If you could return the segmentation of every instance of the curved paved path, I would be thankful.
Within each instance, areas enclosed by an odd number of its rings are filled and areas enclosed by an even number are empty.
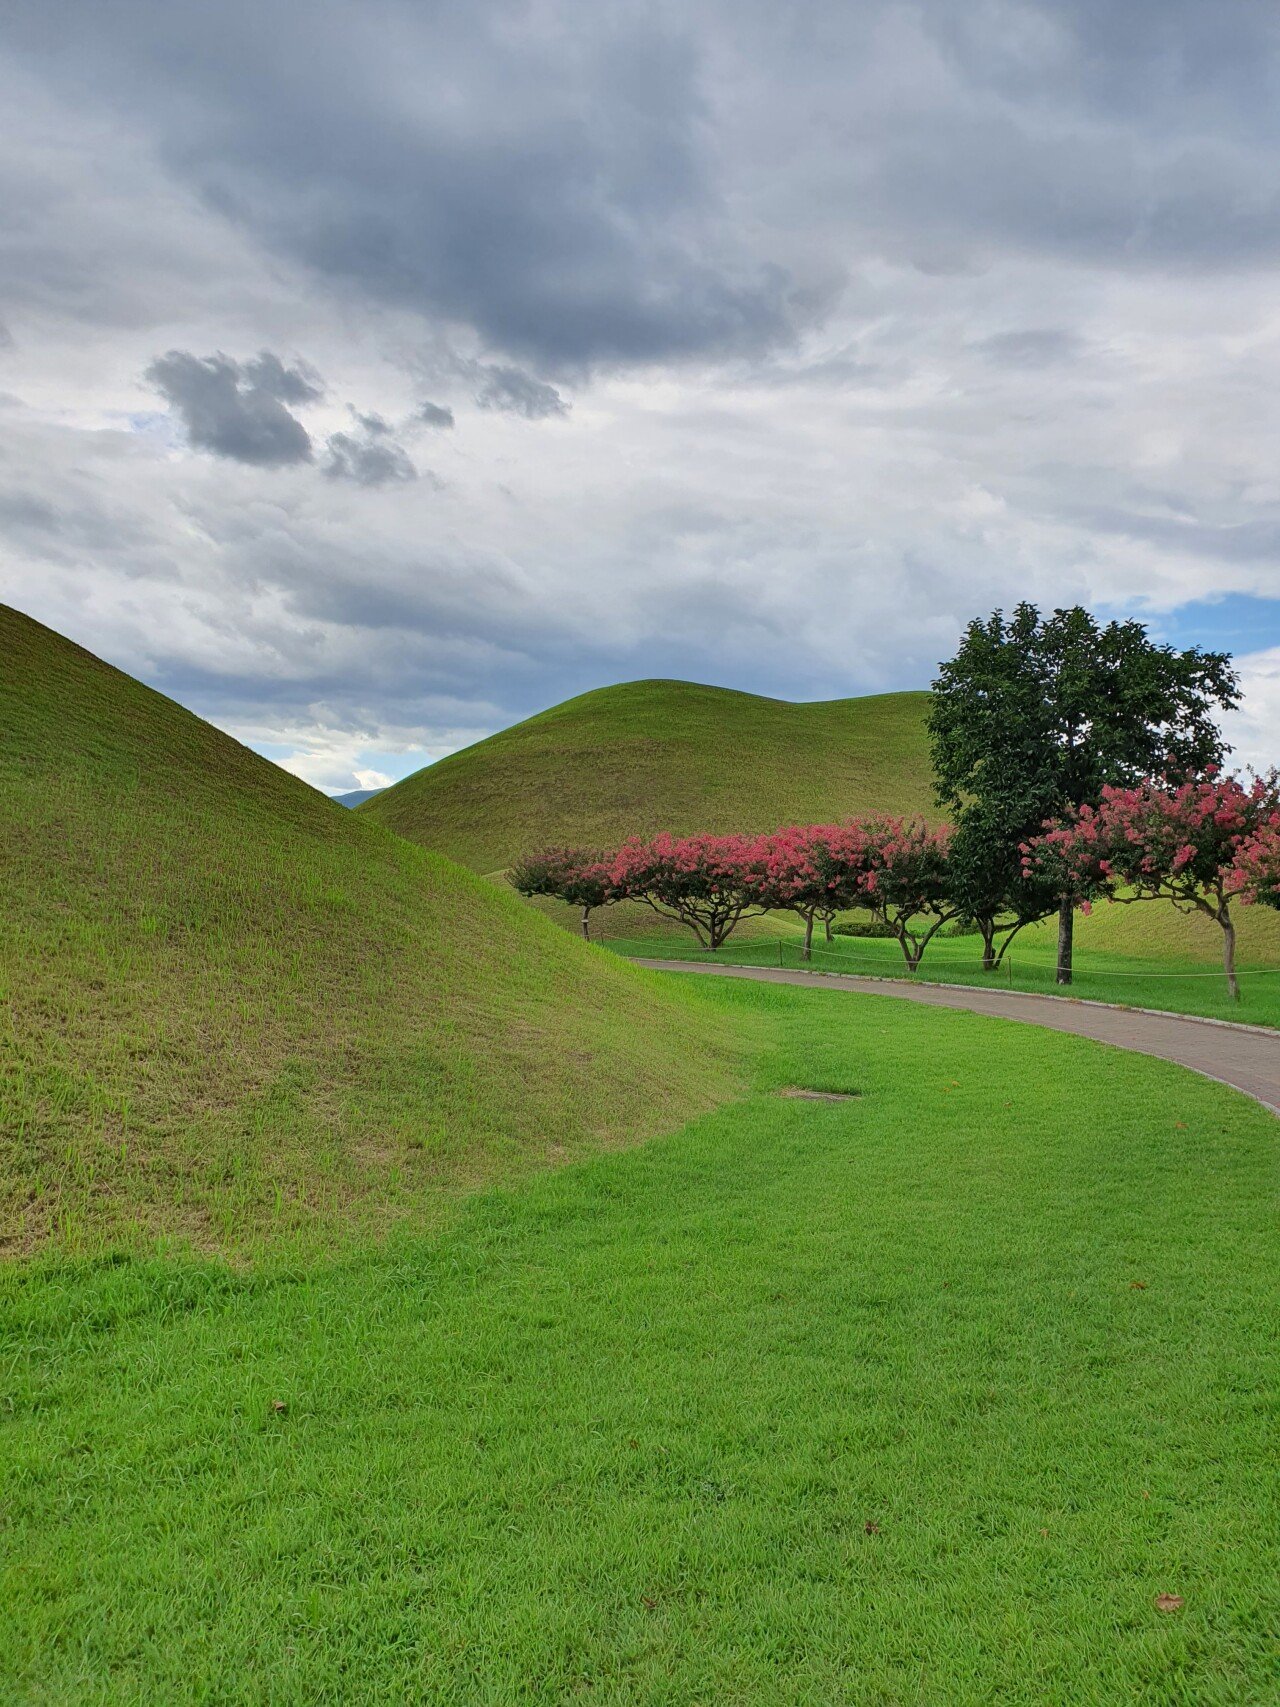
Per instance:
[[[857,991],[1021,1021],[1079,1035],[1167,1059],[1243,1091],[1280,1116],[1280,1032],[1174,1015],[1131,1010],[1052,996],[931,984],[911,984],[852,975],[644,959],[636,963],[655,969],[735,977],[840,991]]]

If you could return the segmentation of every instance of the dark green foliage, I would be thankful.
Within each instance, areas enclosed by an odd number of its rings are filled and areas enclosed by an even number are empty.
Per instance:
[[[971,622],[956,657],[940,667],[927,717],[940,802],[957,810],[973,799],[1003,803],[1010,818],[1036,824],[1072,805],[1095,801],[1106,783],[1127,784],[1153,774],[1199,772],[1222,759],[1223,745],[1214,711],[1238,704],[1238,680],[1228,655],[1192,648],[1182,651],[1151,642],[1139,621],[1111,622],[1103,629],[1089,612],[1078,606],[1042,618],[1036,606],[1023,603],[1007,621],[1002,612]]]
[[[872,916],[866,919],[844,920],[834,923],[832,927],[832,935],[861,939],[877,939],[890,940],[895,938],[894,928],[882,918]]]
[[[985,967],[997,966],[1013,937],[1026,924],[1048,916],[1058,908],[1058,896],[1043,876],[1023,873],[1020,846],[1028,831],[1012,806],[998,800],[977,799],[962,809],[950,845],[950,881],[952,897],[965,919],[983,939]]]
[[[1058,609],[1045,618],[1032,604],[1021,603],[1007,620],[1001,610],[970,623],[956,656],[940,667],[927,717],[939,802],[957,814],[953,862],[959,903],[982,929],[988,965],[998,962],[995,939],[1053,911],[1059,903],[1045,883],[1024,880],[1020,846],[1049,819],[1070,807],[1098,801],[1104,784],[1130,784],[1147,775],[1195,773],[1221,761],[1224,748],[1214,713],[1239,703],[1238,680],[1228,655],[1154,644],[1139,621],[1111,622],[1104,627],[1084,608]],[[1065,982],[1070,976],[1070,914],[1065,918]]]

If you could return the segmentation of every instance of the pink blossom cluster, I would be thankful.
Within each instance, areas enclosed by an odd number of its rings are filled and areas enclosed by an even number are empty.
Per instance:
[[[1066,892],[1085,902],[1100,896],[1163,897],[1216,912],[1233,893],[1245,899],[1261,898],[1267,833],[1274,837],[1280,824],[1280,799],[1275,776],[1256,778],[1248,785],[1233,777],[1214,774],[1179,783],[1150,780],[1129,788],[1105,787],[1098,807],[1084,805],[1051,824],[1022,848],[1024,872],[1049,875]],[[1246,863],[1244,849],[1258,845]]]
[[[1280,810],[1269,814],[1241,844],[1231,876],[1230,887],[1245,900],[1280,908]]]

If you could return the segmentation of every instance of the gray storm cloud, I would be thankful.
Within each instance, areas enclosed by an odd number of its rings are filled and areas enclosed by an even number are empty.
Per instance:
[[[544,419],[569,414],[569,406],[552,385],[537,379],[515,367],[498,365],[487,369],[474,397],[479,408],[513,413],[530,420]]]
[[[249,362],[238,362],[220,353],[201,358],[183,350],[172,350],[150,363],[145,375],[179,416],[192,447],[256,466],[274,466],[312,460],[312,442],[306,429],[286,405],[318,400],[323,391],[312,372],[303,366],[285,367],[278,357],[265,351]]]
[[[348,480],[360,486],[374,487],[417,479],[417,471],[408,454],[394,437],[390,425],[376,413],[360,414],[356,413],[357,432],[335,432],[327,441],[328,457],[323,470],[328,477]]]

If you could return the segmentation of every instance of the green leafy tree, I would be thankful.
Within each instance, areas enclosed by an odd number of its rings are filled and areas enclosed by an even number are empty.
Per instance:
[[[982,970],[998,970],[1016,934],[1027,925],[1057,913],[1059,894],[1049,879],[1038,872],[1027,870],[1021,853],[1022,825],[1011,819],[998,800],[971,801],[959,814],[959,822],[950,842],[950,896],[963,918],[972,922],[982,939]]]
[[[1129,785],[1150,774],[1177,776],[1201,771],[1221,762],[1225,750],[1214,713],[1239,703],[1238,680],[1228,655],[1155,644],[1139,621],[1100,623],[1079,605],[1043,616],[1033,604],[1021,603],[1008,618],[1000,611],[970,623],[955,658],[940,666],[928,719],[939,801],[956,815],[957,834],[963,834],[968,817],[974,835],[997,838],[987,855],[988,874],[1020,871],[1020,844],[1068,809],[1099,802],[1104,785]],[[1059,921],[1058,983],[1071,983],[1073,900],[1064,894],[1057,901]],[[1011,886],[1003,897],[1006,913],[1016,914],[1021,903]]]

